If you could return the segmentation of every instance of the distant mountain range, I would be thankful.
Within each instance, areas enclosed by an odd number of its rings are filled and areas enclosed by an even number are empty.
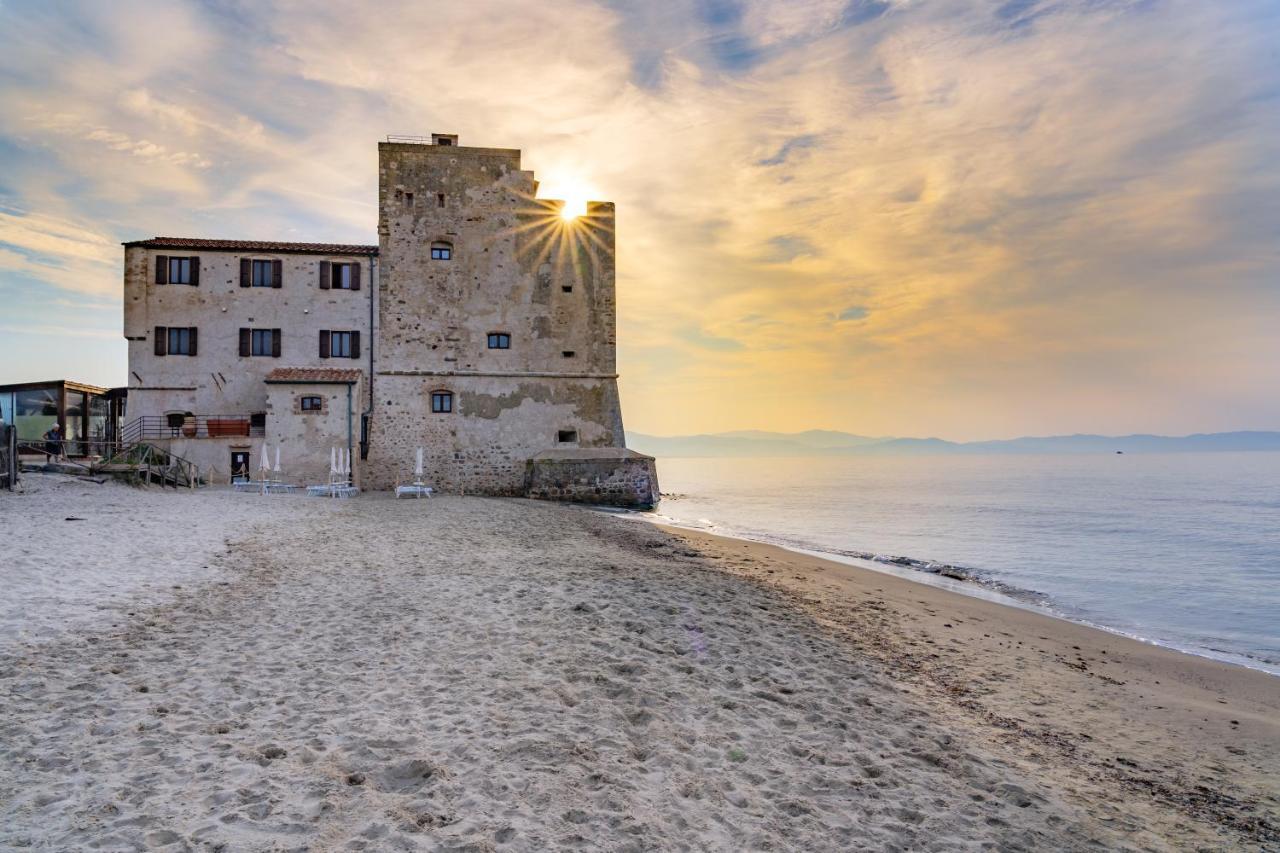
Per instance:
[[[1233,451],[1280,451],[1280,431],[1248,431],[1202,434],[1175,437],[1139,434],[1122,436],[1076,435],[1019,438],[993,441],[955,442],[934,438],[869,437],[834,431],[814,430],[796,433],[779,433],[751,430],[703,435],[662,436],[628,433],[628,446],[640,452],[659,457],[793,457],[913,454],[1080,454]]]

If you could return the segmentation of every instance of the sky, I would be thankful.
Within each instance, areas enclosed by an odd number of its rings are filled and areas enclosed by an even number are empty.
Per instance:
[[[126,350],[121,328],[122,241],[158,235],[376,243],[376,142],[389,134],[459,133],[463,145],[521,148],[548,199],[583,191],[618,204],[619,380],[628,431],[662,434],[824,428],[874,435],[938,436],[958,440],[1082,432],[1171,434],[1280,426],[1280,4],[1268,0],[696,0],[517,2],[222,0],[195,2],[0,0],[0,383],[64,377],[106,385],[126,384]]]

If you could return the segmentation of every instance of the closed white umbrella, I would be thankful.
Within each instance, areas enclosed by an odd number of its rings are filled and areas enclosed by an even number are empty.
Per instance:
[[[421,478],[424,472],[424,451],[422,447],[418,447],[416,450],[416,463],[414,472],[416,477]]]
[[[281,462],[280,447],[278,444],[275,450],[275,469],[274,469],[277,474],[281,473]]]
[[[338,473],[337,460],[337,449],[331,446],[331,456],[330,473],[334,474]]]
[[[268,453],[268,445],[264,442],[261,449],[261,454],[260,469],[266,472],[270,472],[270,463]]]

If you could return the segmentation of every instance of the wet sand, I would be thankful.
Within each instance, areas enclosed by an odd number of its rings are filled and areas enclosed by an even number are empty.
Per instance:
[[[1031,611],[972,597],[890,575],[775,547],[675,528],[663,528],[708,557],[714,566],[773,588],[870,659],[937,714],[982,735],[985,742],[1010,751],[1026,771],[1052,780],[1055,790],[1089,810],[1092,816],[1138,841],[1154,834],[1191,850],[1199,843],[1280,845],[1280,677],[1175,651]]]
[[[375,494],[346,502],[205,492],[143,502],[152,522],[138,529],[129,553],[152,553],[151,576],[184,559],[173,539],[231,498],[256,509],[258,521],[237,520],[203,578],[189,576],[162,600],[126,601],[55,637],[0,645],[0,848],[188,850],[978,850],[1246,848],[1263,845],[1274,828],[1276,691],[1268,678],[1152,649],[1063,623],[757,545],[663,530],[576,508],[524,501],[451,498],[400,502]],[[50,499],[34,494],[0,497],[0,527],[44,522]],[[57,504],[88,515],[104,494],[87,485],[82,497]],[[72,553],[62,553],[58,570],[73,573]],[[1204,784],[1203,805],[1183,799]]]

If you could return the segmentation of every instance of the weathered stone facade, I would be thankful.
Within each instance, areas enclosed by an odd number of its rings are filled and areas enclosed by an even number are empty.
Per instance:
[[[659,501],[659,494],[653,458],[626,449],[583,448],[545,451],[527,462],[524,490],[525,495],[532,498],[637,508],[651,508]]]
[[[367,376],[367,351],[356,358],[321,358],[319,342],[320,331],[353,331],[368,341],[373,290],[369,285],[377,247],[157,238],[125,245],[124,286],[124,330],[129,352],[129,415],[135,426],[146,424],[140,437],[165,447],[197,464],[210,479],[225,482],[231,473],[231,452],[250,453],[252,471],[258,471],[262,441],[276,424],[255,425],[248,435],[186,437],[180,432],[170,438],[162,427],[168,415],[190,413],[199,418],[262,418],[268,413],[268,374],[278,367],[361,367]],[[320,288],[320,272],[341,263],[360,266],[360,290]],[[194,355],[160,353],[156,336],[172,328],[195,329]],[[279,346],[258,355],[241,353],[241,329],[279,331]],[[255,261],[272,263],[280,286],[241,286],[241,264]],[[192,259],[194,283],[158,283],[157,267],[174,258]],[[285,457],[319,453],[317,447],[285,445]],[[364,387],[357,409],[363,412],[369,402]],[[326,472],[329,445],[324,446]]]
[[[343,365],[365,371],[356,388],[365,459],[358,472],[364,488],[384,489],[410,478],[417,446],[426,449],[426,477],[439,491],[515,495],[527,492],[530,468],[552,450],[607,449],[630,472],[647,465],[654,483],[652,459],[627,454],[617,387],[613,204],[593,201],[577,219],[563,219],[560,202],[537,199],[533,173],[521,169],[519,150],[460,147],[437,138],[441,144],[380,143],[378,247],[158,239],[126,244],[126,336],[130,341],[130,415],[252,413],[265,415],[267,440],[304,445],[327,464],[329,450],[351,422],[292,409],[291,397],[264,381],[271,368],[334,366],[316,347],[321,330],[353,330],[364,345],[358,357]],[[194,356],[157,355],[156,333],[172,327],[199,327],[199,349]],[[198,259],[198,285],[159,284],[155,270],[161,259],[184,253]],[[218,473],[229,466],[229,447],[218,437],[184,442],[194,461]],[[240,287],[244,259],[277,262],[280,287]],[[361,290],[325,290],[317,282],[337,263],[357,263]],[[278,330],[272,355],[241,356],[245,328]],[[624,503],[653,503],[644,496]]]

